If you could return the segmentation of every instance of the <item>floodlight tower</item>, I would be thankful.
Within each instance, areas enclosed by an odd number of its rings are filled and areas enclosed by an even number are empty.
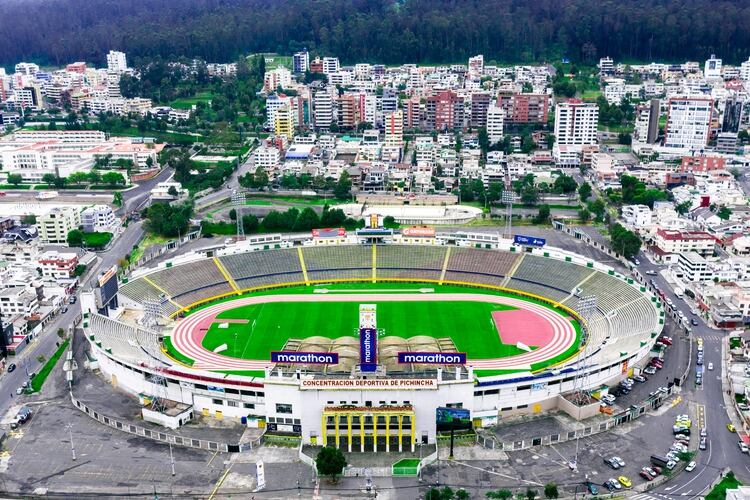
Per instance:
[[[242,218],[242,209],[245,205],[246,199],[245,193],[241,192],[237,190],[233,190],[231,197],[231,204],[235,207],[237,230],[237,239],[244,238],[244,228]]]

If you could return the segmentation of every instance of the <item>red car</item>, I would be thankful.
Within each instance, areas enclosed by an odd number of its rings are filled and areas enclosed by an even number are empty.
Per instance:
[[[658,340],[661,342],[666,345],[670,345],[669,346],[673,345],[673,342],[671,338],[667,337],[662,337]]]
[[[644,470],[641,470],[639,474],[642,477],[648,481],[652,481],[654,479],[649,473]]]
[[[662,360],[658,358],[652,358],[650,362],[651,365],[659,367],[663,367],[663,363],[664,364]]]

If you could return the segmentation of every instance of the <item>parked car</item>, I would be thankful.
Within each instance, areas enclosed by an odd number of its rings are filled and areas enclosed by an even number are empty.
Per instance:
[[[697,465],[695,461],[692,461],[686,466],[685,471],[687,472],[691,472],[696,468],[696,464]]]
[[[657,371],[655,367],[651,366],[649,366],[644,369],[644,373],[648,374],[649,375],[654,375],[656,372]]]
[[[736,428],[735,427],[732,423],[728,423],[726,426],[728,430],[728,431],[733,433],[736,432]]]
[[[749,449],[747,445],[747,444],[742,441],[740,441],[739,440],[738,445],[742,453],[748,453]]]
[[[616,470],[620,468],[620,466],[618,462],[612,457],[613,458],[608,458],[604,457],[604,462],[612,468]]]
[[[605,484],[605,485],[609,485],[608,487],[609,491],[618,490],[622,489],[622,485],[618,480],[614,478],[610,478]]]
[[[700,440],[699,445],[699,449],[702,450],[706,450],[707,448],[707,438],[705,437],[701,437]]]
[[[620,476],[619,475],[618,480],[623,487],[628,488],[632,487],[632,482],[628,477],[624,476]]]
[[[655,478],[649,474],[645,469],[642,469],[639,473],[639,475],[648,481],[651,481]]]
[[[706,437],[707,435],[707,429],[704,427],[702,427],[700,431],[700,436],[702,437]]]
[[[587,481],[586,485],[589,492],[593,495],[597,495],[599,491],[597,486],[594,483],[588,482]]]
[[[625,461],[620,457],[619,456],[615,456],[613,457],[612,457],[618,464],[621,467],[625,467],[626,465]]]
[[[639,383],[645,383],[647,380],[647,378],[641,375],[636,375],[634,378],[635,381]]]

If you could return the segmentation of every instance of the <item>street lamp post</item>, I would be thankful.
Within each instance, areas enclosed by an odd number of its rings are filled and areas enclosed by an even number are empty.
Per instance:
[[[70,447],[71,445],[72,460],[76,462],[76,455],[72,434],[72,424],[68,422],[67,427],[69,431]]]

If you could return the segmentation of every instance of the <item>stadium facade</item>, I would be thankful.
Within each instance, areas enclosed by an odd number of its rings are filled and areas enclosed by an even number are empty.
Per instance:
[[[664,312],[656,298],[642,286],[608,266],[576,254],[552,247],[527,247],[499,237],[459,233],[425,237],[412,244],[353,244],[345,236],[321,246],[311,241],[294,241],[275,235],[184,254],[149,269],[140,269],[119,284],[117,309],[98,307],[94,292],[81,294],[85,330],[90,346],[90,367],[97,368],[113,385],[134,394],[175,401],[192,407],[193,413],[218,418],[247,419],[248,425],[266,426],[267,431],[299,435],[305,444],[328,444],[355,451],[389,451],[413,449],[416,443],[433,443],[436,438],[436,410],[447,407],[468,410],[475,426],[489,426],[508,416],[539,413],[563,407],[563,395],[619,381],[646,359],[664,323]],[[406,282],[460,285],[507,291],[547,302],[583,322],[585,343],[575,355],[552,367],[486,375],[469,358],[465,364],[453,365],[452,353],[419,353],[419,371],[395,372],[379,364],[373,372],[357,369],[327,372],[304,369],[313,358],[282,359],[283,363],[268,362],[258,373],[237,373],[200,369],[168,355],[163,343],[183,315],[199,306],[248,292],[286,286],[312,285],[335,282]],[[590,296],[597,299],[583,318],[578,313],[585,303],[591,306]]]

